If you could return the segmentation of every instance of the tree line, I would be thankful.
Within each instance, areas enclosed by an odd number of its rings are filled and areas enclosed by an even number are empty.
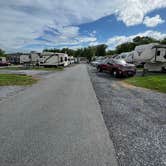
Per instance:
[[[44,49],[43,51],[47,52],[62,53],[66,53],[71,56],[78,57],[86,57],[90,62],[94,56],[105,56],[107,55],[106,48],[107,50],[107,45],[103,44],[95,46],[84,47],[86,48],[80,48],[76,50],[70,49],[71,48],[56,49],[58,48],[50,49]]]
[[[145,44],[154,43],[166,44],[166,38],[165,38],[162,40],[158,40],[151,37],[146,37],[148,36],[142,37],[138,36],[134,38],[132,42],[129,42],[123,43],[119,45],[113,50],[108,50],[107,48],[109,47],[105,44],[101,44],[96,46],[90,46],[83,48],[79,48],[75,50],[74,49],[66,48],[59,49],[55,48],[51,49],[44,49],[43,51],[49,52],[60,53],[66,53],[71,56],[78,57],[86,57],[90,62],[94,56],[109,56],[122,53],[123,52],[129,52],[134,50],[136,46]],[[1,48],[0,50],[0,56],[5,56],[5,50],[4,52]]]
[[[5,51],[1,49],[0,50],[0,57],[6,56],[5,55]]]
[[[136,46],[147,44],[154,43],[166,44],[166,38],[165,38],[162,40],[158,40],[151,37],[146,37],[148,36],[142,37],[138,36],[134,38],[132,42],[129,42],[123,43],[119,45],[113,50],[107,50],[108,46],[104,44],[99,45],[95,46],[91,46],[83,48],[80,48],[76,50],[71,49],[67,48],[59,49],[46,49],[42,51],[57,52],[59,52],[66,53],[71,56],[78,57],[86,57],[90,62],[94,56],[109,56],[122,53],[125,52],[130,52],[134,50]]]
[[[166,38],[165,38],[162,40],[158,40],[154,38],[150,37],[142,37],[138,36],[134,38],[132,42],[129,42],[123,43],[117,46],[115,50],[109,50],[108,49],[107,54],[111,55],[118,54],[125,52],[130,52],[134,50],[136,46],[147,44],[154,43],[166,44]]]

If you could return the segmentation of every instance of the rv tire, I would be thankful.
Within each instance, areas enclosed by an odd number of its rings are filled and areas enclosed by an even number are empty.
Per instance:
[[[166,68],[164,67],[162,67],[161,70],[162,72],[166,73]]]

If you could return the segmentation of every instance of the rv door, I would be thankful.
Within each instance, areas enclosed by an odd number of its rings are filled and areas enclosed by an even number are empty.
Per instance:
[[[155,53],[156,57],[155,55],[155,61],[160,62],[166,62],[166,49],[164,48],[156,48],[156,55]]]

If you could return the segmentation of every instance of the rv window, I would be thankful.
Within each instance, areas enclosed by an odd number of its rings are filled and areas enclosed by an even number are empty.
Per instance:
[[[65,61],[67,61],[67,57],[65,57]]]
[[[121,57],[123,60],[126,56],[127,55],[122,55]]]
[[[166,50],[165,53],[164,57],[166,60]]]
[[[2,62],[2,58],[0,58],[0,62]]]
[[[138,56],[141,56],[142,52],[138,52]]]
[[[63,62],[63,57],[61,57],[60,60],[60,62]]]
[[[160,51],[157,51],[157,56],[160,56]]]

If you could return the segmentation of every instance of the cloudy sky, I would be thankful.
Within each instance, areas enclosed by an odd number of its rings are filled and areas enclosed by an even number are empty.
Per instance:
[[[117,45],[127,41],[132,41],[133,38],[138,35],[143,36],[150,36],[159,39],[166,37],[166,0],[101,0],[103,1],[95,0],[22,0],[0,0],[0,48],[1,48],[9,52],[35,50],[40,51],[44,48],[51,48],[58,47],[56,48],[69,47],[75,49],[81,47],[103,43],[106,43],[111,50]]]

